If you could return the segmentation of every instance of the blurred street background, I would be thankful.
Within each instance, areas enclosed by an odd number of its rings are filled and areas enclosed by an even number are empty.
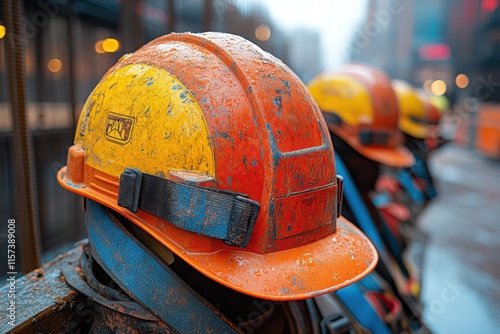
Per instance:
[[[366,63],[384,70],[391,78],[405,80],[430,95],[443,106],[444,114],[440,126],[441,136],[449,142],[429,155],[431,170],[436,178],[438,197],[424,209],[418,220],[418,227],[426,237],[424,243],[414,245],[414,252],[422,254],[422,299],[425,306],[424,318],[435,333],[500,333],[500,0],[352,0],[348,1],[286,0],[25,0],[23,39],[26,51],[25,62],[27,93],[27,109],[35,163],[38,214],[43,262],[47,262],[85,236],[81,198],[64,190],[57,184],[56,173],[65,163],[68,148],[72,145],[76,122],[87,97],[103,75],[121,56],[160,36],[173,32],[221,31],[241,35],[282,60],[306,83],[321,72],[351,61]],[[0,7],[0,253],[6,254],[8,218],[16,217],[15,180],[12,153],[12,125],[7,78],[8,66],[5,47],[9,31],[5,29],[3,11]],[[0,268],[7,266],[7,257],[0,257]]]

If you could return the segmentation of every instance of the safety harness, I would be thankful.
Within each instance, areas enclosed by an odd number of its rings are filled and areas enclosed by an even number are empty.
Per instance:
[[[171,326],[180,333],[238,333],[237,328],[217,310],[192,289],[153,253],[123,227],[108,209],[91,200],[87,200],[86,221],[92,255],[114,281],[129,295],[142,306],[152,312],[157,318]],[[358,322],[364,327],[375,333],[390,333],[390,327],[378,316],[373,300],[381,301],[385,306],[391,306],[376,295],[367,291],[361,281],[337,292],[338,297]],[[358,220],[372,223],[362,227],[376,246],[385,252],[385,245],[370,217],[368,210],[355,210]],[[323,306],[323,328],[328,332],[332,332],[328,328],[342,330],[349,328],[342,312],[325,311]],[[144,185],[144,179],[148,179],[150,175],[139,181],[139,186],[133,185],[134,181],[128,185],[133,187],[135,194],[140,194],[143,187],[147,187],[147,192],[155,193],[150,187]],[[182,190],[173,190],[174,196],[170,196],[171,200],[187,203]],[[338,159],[336,164],[340,175],[351,178],[342,162]],[[143,209],[148,207],[144,198],[139,195],[138,207]],[[352,200],[352,190],[345,189],[346,199]],[[348,179],[346,185],[353,185],[352,180]],[[138,173],[132,172],[133,178],[137,178]],[[132,192],[128,190],[121,190],[123,194]],[[122,195],[121,203],[127,202]],[[226,221],[230,222],[231,218],[226,216]],[[389,310],[388,314],[397,317]],[[196,201],[202,201],[200,195]],[[247,213],[244,217],[252,217]],[[255,208],[249,211],[255,213]],[[357,194],[361,203],[362,198]],[[392,311],[399,309],[395,306]],[[227,194],[222,195],[226,196],[235,197]],[[324,305],[319,298],[319,303]]]

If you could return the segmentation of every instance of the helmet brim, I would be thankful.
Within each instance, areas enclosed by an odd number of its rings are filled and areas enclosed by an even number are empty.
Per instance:
[[[404,168],[413,166],[415,162],[413,155],[407,148],[401,145],[394,147],[387,147],[379,145],[363,145],[356,139],[337,128],[331,127],[329,126],[330,130],[341,138],[350,146],[359,153],[365,157],[386,166],[397,168]]]
[[[377,147],[373,146],[373,147],[364,146],[360,145],[359,149],[357,149],[362,155],[383,165],[398,168],[404,168],[413,166],[415,162],[413,157],[410,151],[404,147],[400,146],[395,148]]]
[[[147,219],[155,220],[151,215],[141,210],[135,213],[117,205],[115,198],[103,194],[83,185],[74,184],[66,179],[66,166],[58,172],[57,178],[60,184],[68,190],[105,205],[133,222],[198,271],[213,280],[229,288],[247,295],[268,300],[283,301],[299,300],[332,292],[347,286],[363,278],[374,269],[378,261],[378,255],[371,241],[357,228],[343,217],[338,217],[336,232],[324,238],[311,243],[284,251],[264,254],[251,253],[239,248],[221,250],[210,253],[195,253],[187,252],[172,240],[167,233],[161,231],[146,223]],[[171,233],[190,233],[171,226],[167,226]]]
[[[433,136],[431,134],[432,129],[430,126],[419,124],[416,123],[411,121],[405,117],[402,117],[400,127],[401,131],[415,138],[420,139],[425,139]]]

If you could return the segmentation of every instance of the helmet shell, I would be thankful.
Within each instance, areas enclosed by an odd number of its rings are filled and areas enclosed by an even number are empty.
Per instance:
[[[407,82],[400,80],[393,80],[392,85],[397,96],[400,113],[400,121],[399,126],[401,131],[417,139],[424,139],[430,137],[430,128],[428,123],[429,119],[429,109],[431,105],[427,97],[420,93],[412,86]]]
[[[398,125],[399,113],[395,94],[391,87],[390,79],[382,72],[374,68],[360,64],[347,64],[333,71],[325,72],[314,78],[308,85],[310,91],[324,115],[330,131],[341,138],[362,155],[370,159],[385,165],[396,167],[407,167],[413,164],[414,160],[409,151],[402,146],[402,140]]]
[[[241,37],[220,33],[182,33],[160,37],[133,53],[125,56],[109,70],[88,98],[80,117],[73,146],[68,153],[68,166],[61,169],[58,175],[59,182],[67,189],[106,205],[133,222],[201,273],[230,288],[249,295],[272,300],[289,300],[302,299],[336,290],[361,279],[373,269],[378,258],[371,242],[355,227],[338,215],[339,187],[336,176],[333,149],[324,120],[306,88],[291,70],[280,61]],[[198,186],[243,193],[261,206],[249,243],[245,248],[229,245],[218,239],[183,230],[162,219],[140,209],[135,213],[117,205],[118,179],[125,168],[135,168],[147,173],[166,178],[191,175],[188,181],[199,181]]]

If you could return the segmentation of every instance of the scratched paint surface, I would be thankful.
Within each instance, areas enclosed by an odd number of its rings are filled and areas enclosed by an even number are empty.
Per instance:
[[[86,146],[88,167],[103,170],[116,179],[128,160],[138,168],[154,174],[166,174],[169,168],[202,171],[215,176],[215,181],[206,186],[243,193],[262,205],[247,247],[243,249],[228,245],[218,239],[190,233],[139,209],[136,214],[116,205],[116,197],[98,194],[96,189],[73,189],[82,193],[94,191],[92,198],[114,209],[137,224],[196,269],[218,282],[243,293],[272,300],[294,300],[335,290],[361,278],[372,271],[378,259],[373,246],[361,232],[344,220],[336,220],[337,188],[335,174],[334,154],[326,125],[317,106],[304,85],[283,63],[242,38],[228,34],[206,33],[202,34],[173,34],[159,38],[130,55],[122,58],[108,73],[87,103],[86,108],[93,115],[82,114],[76,140]],[[180,115],[168,116],[168,103],[175,103]],[[171,127],[180,128],[181,133],[164,133]],[[102,147],[87,145],[89,136]],[[160,120],[151,124],[158,114]],[[161,144],[154,143],[159,135]],[[100,151],[108,158],[102,159]]]
[[[171,169],[176,169],[205,172],[213,177],[215,170],[213,153],[206,121],[200,107],[188,89],[175,77],[165,70],[142,64],[135,64],[122,67],[109,74],[95,89],[83,109],[85,113],[80,119],[76,134],[75,143],[83,146],[87,155],[87,164],[117,178],[126,167],[140,167],[142,172],[164,175]],[[92,113],[92,118],[85,115]]]
[[[205,33],[197,36],[176,34],[159,38],[125,59],[117,66],[142,61],[159,68],[165,68],[186,84],[200,105],[205,115],[214,151],[218,187],[247,194],[262,205],[259,217],[262,221],[257,221],[248,249],[264,253],[285,249],[314,241],[333,232],[336,224],[331,224],[334,212],[330,213],[330,219],[323,219],[335,196],[324,194],[315,197],[320,222],[303,224],[293,221],[293,234],[299,236],[285,241],[276,239],[277,229],[274,218],[275,200],[282,197],[287,198],[296,193],[315,190],[334,185],[335,179],[333,155],[328,144],[327,131],[323,126],[318,110],[306,88],[293,73],[280,61],[239,37],[231,35]],[[180,62],[189,62],[189,66],[178,66]],[[319,227],[321,230],[309,230],[305,227]],[[199,248],[198,243],[189,247]],[[331,187],[329,191],[334,192],[336,187]]]

